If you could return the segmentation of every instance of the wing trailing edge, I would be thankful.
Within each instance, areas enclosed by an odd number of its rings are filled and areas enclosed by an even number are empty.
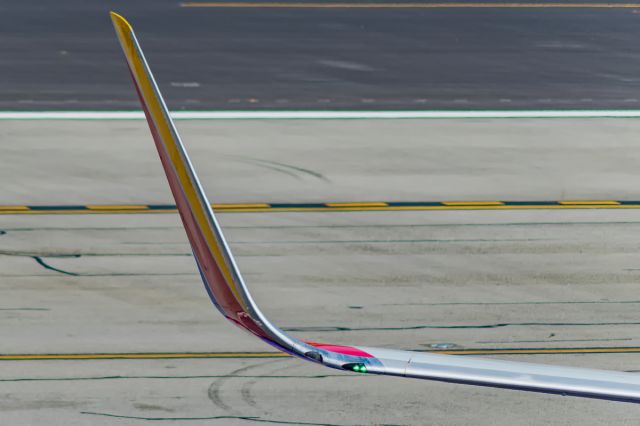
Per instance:
[[[262,313],[252,298],[244,282],[206,196],[201,186],[130,24],[120,15],[111,11],[111,18],[148,123],[156,147],[206,290],[215,306],[230,321],[280,350],[303,359],[334,368],[358,372],[398,376],[492,387],[640,403],[640,376],[632,373],[576,368],[488,359],[466,356],[445,355],[367,347],[335,345],[303,341],[287,334],[271,323]]]

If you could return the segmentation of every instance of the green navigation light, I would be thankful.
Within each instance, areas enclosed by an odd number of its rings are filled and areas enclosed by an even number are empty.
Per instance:
[[[361,373],[367,373],[367,368],[364,364],[360,363],[346,363],[348,364],[343,364],[342,367],[343,369]]]

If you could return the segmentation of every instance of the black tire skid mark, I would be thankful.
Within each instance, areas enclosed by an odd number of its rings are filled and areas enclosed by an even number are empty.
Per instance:
[[[243,401],[253,408],[258,408],[257,402],[252,393],[252,389],[261,377],[254,377],[244,383],[241,388],[241,394]],[[291,368],[288,364],[287,366],[281,367],[276,368],[269,371],[270,376],[280,372],[290,370]],[[291,361],[286,359],[278,360],[279,361]]]
[[[279,162],[244,156],[228,156],[240,162],[253,165],[282,173],[293,177],[299,180],[301,179],[300,174],[307,175],[326,182],[331,182],[327,177],[320,173],[312,170]]]
[[[225,411],[236,415],[240,415],[240,412],[224,402],[221,396],[223,387],[226,382],[233,377],[250,370],[261,367],[262,366],[274,362],[273,360],[263,362],[253,363],[235,370],[224,376],[213,381],[207,390],[208,397],[215,406]]]

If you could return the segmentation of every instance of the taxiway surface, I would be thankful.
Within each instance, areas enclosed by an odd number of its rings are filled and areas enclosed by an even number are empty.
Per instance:
[[[259,423],[320,425],[403,424],[636,424],[640,413],[634,405],[337,372],[282,356],[228,323],[212,307],[201,284],[176,214],[0,215],[0,335],[0,413],[4,422],[32,425],[47,417],[51,424],[123,424],[170,420],[191,424],[246,424]],[[309,340],[421,350],[446,350],[512,359],[634,371],[640,369],[638,304],[640,209],[256,213],[219,215],[246,280],[268,317],[288,331]],[[213,202],[336,201],[455,199],[638,199],[636,120],[578,120],[216,121],[177,123]],[[3,143],[1,204],[171,203],[171,198],[144,121],[4,122],[0,133]]]
[[[109,1],[66,0],[53,6],[31,2],[6,2],[0,7],[5,22],[0,30],[0,65],[4,73],[0,83],[0,109],[40,110],[57,109],[139,109],[107,12],[112,8],[131,20],[171,109],[488,109],[640,108],[640,46],[639,7],[633,3],[624,8],[615,8],[616,2],[607,2],[608,7],[591,8],[588,1],[538,2],[539,7],[500,7],[518,2],[465,2],[485,7],[419,8],[435,2],[416,1],[416,7],[400,8],[360,7],[364,1],[338,1],[347,7],[332,7],[329,1],[324,8],[274,8],[270,2],[232,2],[230,7],[186,7],[179,0]],[[397,2],[373,1],[378,6]],[[319,2],[291,1],[299,5]]]

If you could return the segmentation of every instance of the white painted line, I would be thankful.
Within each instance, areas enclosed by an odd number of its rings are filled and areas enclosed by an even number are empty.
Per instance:
[[[306,119],[458,119],[491,118],[640,118],[640,110],[556,110],[502,111],[493,111],[179,111],[171,113],[172,117],[178,120],[251,120]],[[32,112],[10,111],[0,111],[0,120],[144,120],[144,115],[142,111],[44,111]]]

